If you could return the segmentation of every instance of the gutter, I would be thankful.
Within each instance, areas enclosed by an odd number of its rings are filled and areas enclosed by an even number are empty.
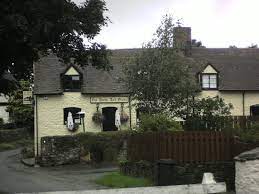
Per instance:
[[[243,112],[243,116],[245,116],[245,91],[243,91],[242,94],[242,98]]]
[[[131,119],[132,115],[131,104],[131,99],[130,94],[128,98],[129,98],[129,105],[130,119],[130,128],[132,131],[132,117]]]
[[[38,160],[39,154],[39,149],[38,134],[38,106],[37,99],[37,95],[33,96],[35,97],[35,114],[36,112],[35,118],[36,116],[35,121],[35,131],[36,133],[35,132],[36,138],[36,157]],[[37,163],[37,160],[35,160],[35,163]]]

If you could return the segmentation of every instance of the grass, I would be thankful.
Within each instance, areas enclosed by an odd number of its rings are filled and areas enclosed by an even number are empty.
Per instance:
[[[97,184],[113,188],[122,188],[137,187],[141,187],[152,186],[152,182],[150,180],[143,178],[138,178],[122,175],[118,172],[112,172],[100,178],[95,181]]]
[[[18,140],[13,142],[4,143],[0,143],[0,152],[3,151],[11,150],[14,149],[25,146],[33,145],[33,139],[20,139],[22,140]]]
[[[2,151],[11,150],[16,148],[13,144],[9,143],[1,143],[0,146],[0,153]]]

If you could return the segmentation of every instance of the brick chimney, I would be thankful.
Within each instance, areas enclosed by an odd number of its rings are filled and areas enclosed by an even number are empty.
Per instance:
[[[173,30],[173,47],[178,50],[183,52],[186,56],[190,56],[191,54],[191,28],[189,27],[175,27]]]

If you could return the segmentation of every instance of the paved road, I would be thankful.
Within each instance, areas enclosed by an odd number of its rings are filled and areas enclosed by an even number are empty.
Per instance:
[[[85,165],[64,166],[60,167],[42,168],[27,167],[20,163],[19,158],[20,150],[11,150],[13,151],[0,152],[0,194],[3,192],[7,192],[11,193],[18,192],[35,192],[58,191],[85,190],[92,189],[102,189],[106,187],[99,186],[94,183],[95,179],[114,169],[91,169]]]

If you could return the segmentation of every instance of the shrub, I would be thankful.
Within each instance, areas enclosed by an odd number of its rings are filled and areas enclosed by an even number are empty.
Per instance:
[[[99,112],[95,112],[92,117],[92,121],[98,124],[102,122],[103,121],[103,117],[102,113],[98,111]]]
[[[3,118],[0,118],[0,127],[2,127],[4,123],[4,122]]]
[[[249,129],[245,130],[241,129],[235,129],[231,131],[234,136],[240,137],[239,138],[242,142],[251,143],[259,142],[259,130],[257,129]]]
[[[184,128],[188,130],[221,130],[227,128],[231,125],[231,118],[229,117],[231,113],[230,111],[233,107],[232,104],[226,104],[223,99],[217,96],[215,97],[209,97],[200,99],[196,99],[192,101],[189,105],[189,110],[193,110],[187,114],[189,115],[186,115],[186,120]]]
[[[259,130],[259,122],[257,121],[253,123],[252,122],[251,129],[255,130]]]
[[[139,126],[140,131],[144,131],[144,132],[148,131],[152,131],[156,132],[161,131],[178,131],[182,130],[182,129],[181,125],[177,122],[168,117],[167,115],[163,114],[152,114],[154,115],[146,114],[142,114],[141,117],[140,128]]]

